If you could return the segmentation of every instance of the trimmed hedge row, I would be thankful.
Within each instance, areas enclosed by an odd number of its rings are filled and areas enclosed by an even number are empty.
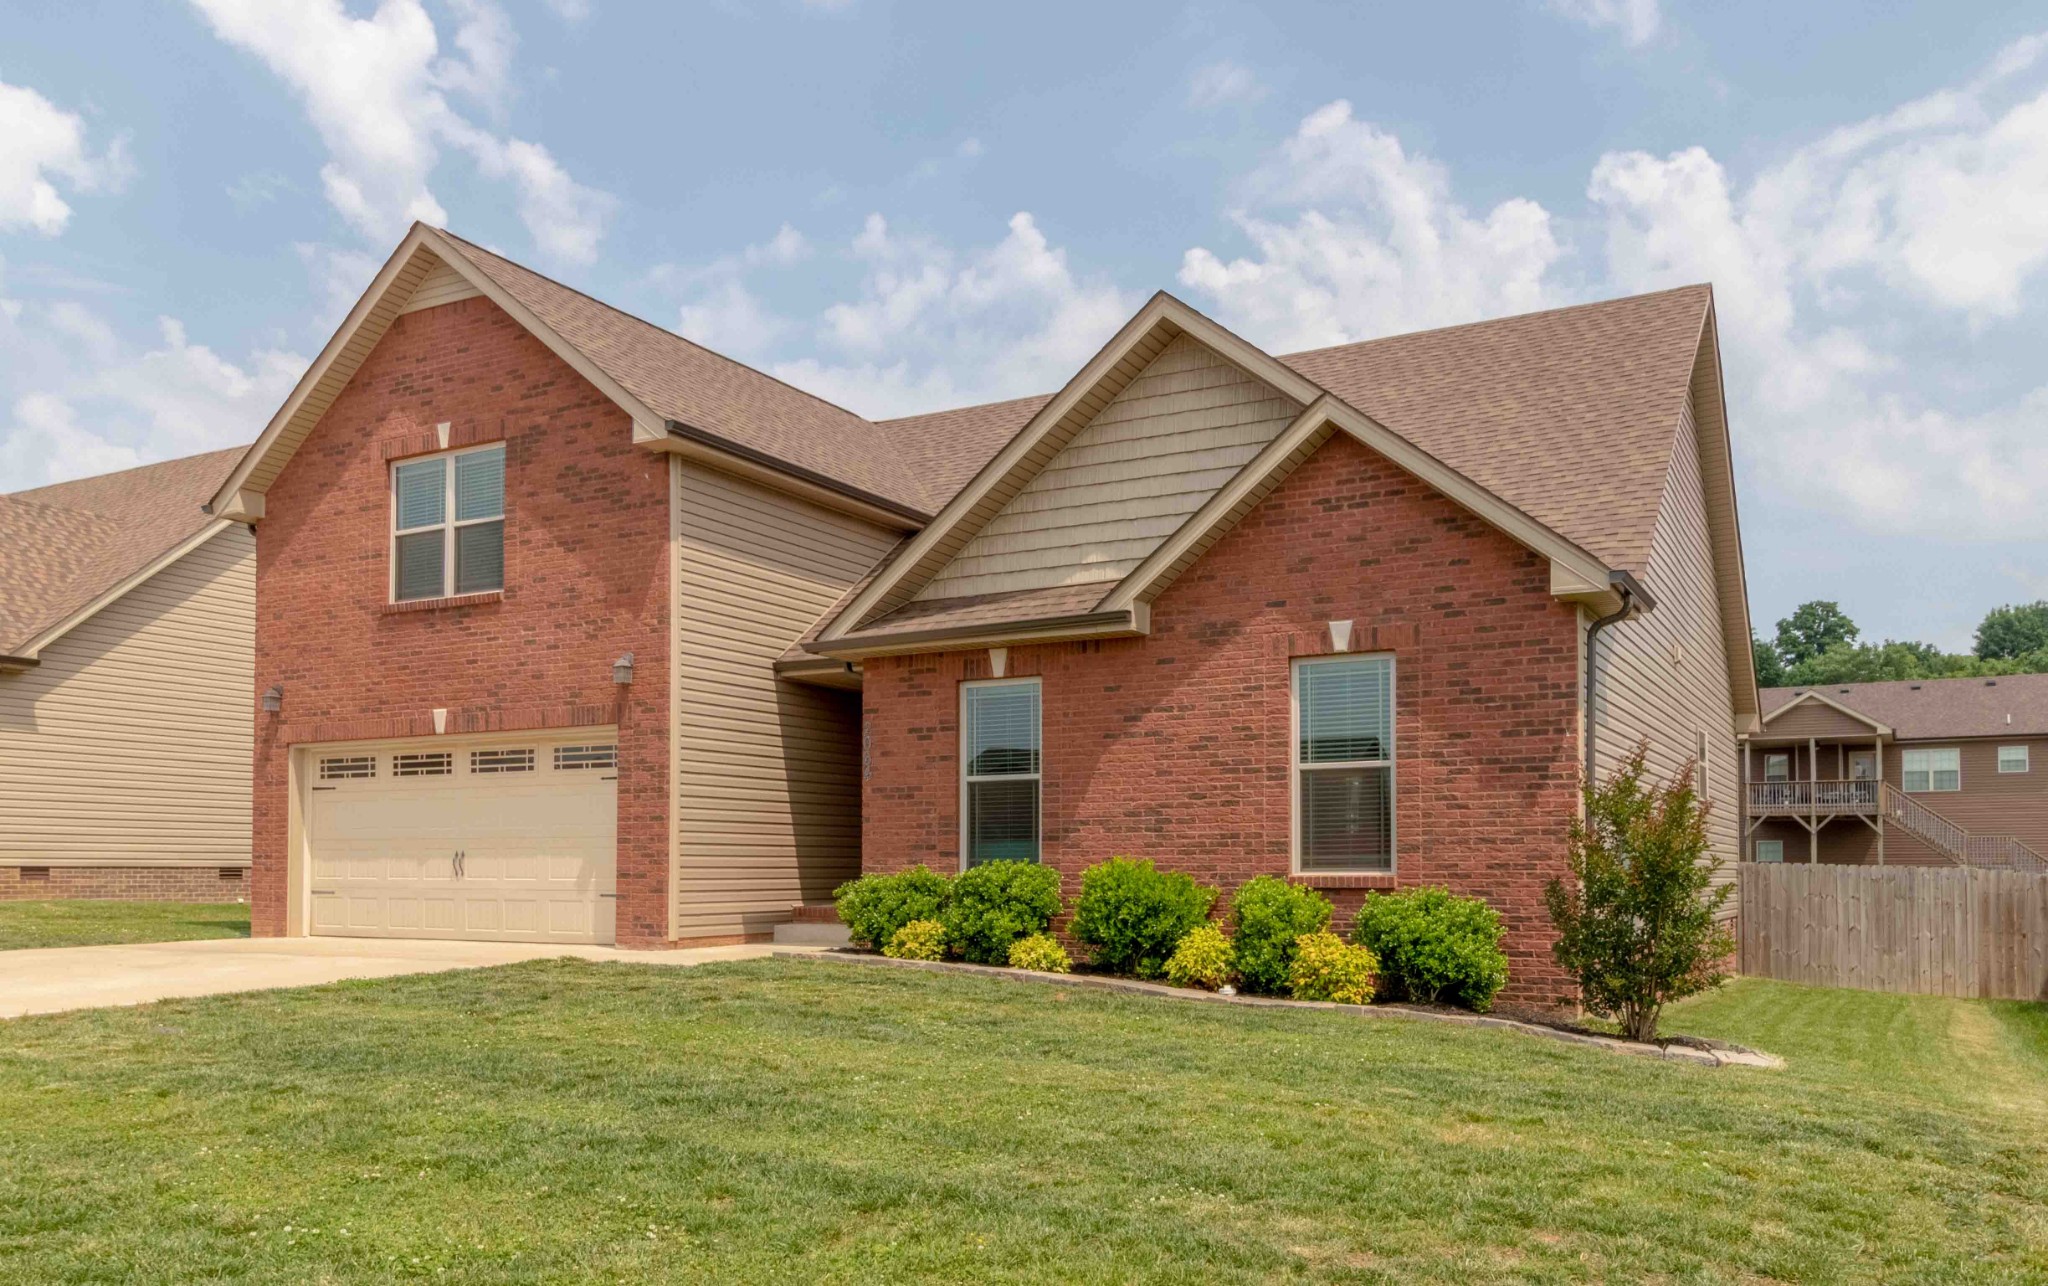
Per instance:
[[[1210,920],[1221,893],[1180,872],[1158,870],[1152,861],[1117,857],[1084,871],[1071,928],[1098,970],[1217,990],[1235,984],[1250,992],[1361,1004],[1377,998],[1488,1009],[1508,977],[1500,915],[1483,901],[1431,887],[1368,895],[1354,920],[1349,942],[1328,931],[1334,908],[1322,893],[1277,876],[1259,876],[1241,886],[1229,902],[1230,934]],[[894,957],[931,960],[953,955],[972,962],[1054,972],[1069,971],[1068,953],[1047,931],[1063,909],[1058,872],[1033,862],[1001,861],[982,864],[951,878],[918,865],[898,874],[864,876],[836,890],[839,914],[856,942]]]

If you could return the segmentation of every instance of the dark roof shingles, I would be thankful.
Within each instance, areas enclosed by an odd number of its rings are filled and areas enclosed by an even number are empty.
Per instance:
[[[1762,713],[1768,717],[1808,690],[1890,727],[1899,739],[1912,740],[1949,737],[2048,736],[2048,673],[1977,678],[1933,679],[1761,689]]]

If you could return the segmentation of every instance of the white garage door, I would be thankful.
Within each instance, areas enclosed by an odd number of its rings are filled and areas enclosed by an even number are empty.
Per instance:
[[[364,746],[318,746],[308,750],[311,931],[319,935],[609,943],[615,940],[616,748],[614,732],[598,729],[564,737],[458,741],[442,738]]]

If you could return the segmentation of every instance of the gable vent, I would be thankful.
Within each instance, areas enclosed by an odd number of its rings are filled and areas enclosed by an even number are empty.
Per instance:
[[[449,752],[420,752],[394,755],[392,770],[394,777],[409,777],[453,775],[453,755]]]
[[[558,771],[603,769],[610,770],[616,767],[616,745],[579,745],[556,747],[554,751],[554,768]]]
[[[374,755],[324,757],[319,760],[318,777],[323,781],[345,779],[366,779],[375,777],[377,760]]]
[[[478,750],[471,753],[470,765],[472,773],[504,773],[533,771],[536,766],[536,751],[530,748],[520,749]]]

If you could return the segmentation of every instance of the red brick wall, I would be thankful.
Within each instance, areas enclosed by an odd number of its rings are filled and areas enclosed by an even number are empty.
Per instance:
[[[0,867],[0,901],[24,901],[54,899],[78,899],[131,901],[240,902],[248,897],[247,871],[236,868],[203,868],[119,866],[57,867]]]
[[[667,568],[668,490],[666,457],[631,446],[629,418],[493,304],[475,298],[400,316],[269,490],[266,518],[258,524],[257,689],[284,684],[283,713],[257,716],[253,893],[255,933],[279,935],[286,925],[287,745],[342,736],[398,736],[431,729],[430,710],[447,708],[450,729],[515,729],[591,722],[619,697],[618,940],[646,946],[667,940],[668,814]],[[506,441],[506,589],[501,599],[423,610],[388,611],[389,454],[417,447],[438,422],[452,422],[454,441]],[[636,653],[635,681],[623,690],[611,684],[612,660],[627,650]]]
[[[1338,434],[1159,598],[1149,638],[1011,649],[1009,676],[1043,676],[1044,858],[1062,872],[1071,899],[1082,868],[1116,854],[1150,857],[1229,889],[1254,875],[1290,871],[1289,658],[1327,653],[1329,619],[1355,621],[1354,651],[1390,651],[1397,660],[1397,874],[1330,889],[1344,931],[1366,885],[1437,883],[1491,900],[1507,920],[1512,1002],[1554,1004],[1571,990],[1551,960],[1542,887],[1564,869],[1565,830],[1576,805],[1577,613],[1549,595],[1548,564],[1348,436]],[[864,867],[890,871],[916,863],[958,869],[957,684],[990,676],[986,651],[876,658],[863,664],[870,772],[864,786]]]

